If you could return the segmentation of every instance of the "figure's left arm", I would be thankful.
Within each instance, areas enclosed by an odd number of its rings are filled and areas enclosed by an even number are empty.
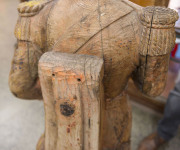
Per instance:
[[[135,72],[133,78],[136,84],[141,91],[145,94],[149,96],[156,96],[160,95],[163,91],[165,87],[166,83],[168,69],[171,50],[172,50],[175,44],[175,35],[174,26],[175,22],[178,18],[178,16],[176,12],[175,11],[168,8],[154,7],[145,7],[147,8],[143,8],[140,18],[142,26],[141,38],[140,42],[139,51],[140,58],[139,62],[139,66]]]
[[[169,63],[169,59],[170,55],[168,54],[164,55],[158,56],[150,56],[144,57],[146,56],[140,56],[140,65],[134,74],[133,79],[138,88],[145,94],[152,97],[160,95],[163,91],[166,84],[167,75]]]

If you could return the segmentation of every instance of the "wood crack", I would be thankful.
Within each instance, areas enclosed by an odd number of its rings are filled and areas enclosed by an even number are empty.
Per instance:
[[[146,54],[145,58],[146,56],[145,61],[145,65],[143,78],[142,89],[143,92],[143,88],[146,74],[147,67],[148,59],[149,47],[151,40],[150,42],[151,38],[151,34],[152,28],[153,19],[155,8],[155,6],[152,14],[151,23],[151,24],[149,36],[147,50]]]
[[[101,32],[108,27],[119,20],[120,19],[125,17],[131,13],[132,11],[133,13],[133,10],[123,16],[120,17],[112,22],[106,26],[102,28],[96,33],[89,38],[86,42],[83,43],[85,44],[83,44],[75,51],[72,53],[74,54],[80,51],[83,46],[84,46],[92,39]]]

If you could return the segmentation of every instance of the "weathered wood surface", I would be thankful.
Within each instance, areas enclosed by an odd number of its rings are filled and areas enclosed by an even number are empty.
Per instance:
[[[45,150],[68,149],[68,150],[85,149],[89,150],[110,149],[117,149],[121,148],[128,149],[130,148],[131,114],[131,110],[126,98],[126,94],[124,93],[114,99],[108,99],[104,102],[104,95],[102,83],[103,73],[103,63],[102,59],[90,56],[73,54],[65,54],[57,52],[44,53],[40,60],[39,67],[39,74],[44,98],[46,119],[45,144]],[[41,140],[37,149],[39,150],[41,146]]]
[[[106,99],[105,102],[105,111],[103,123],[103,142],[102,142],[104,150],[118,150],[120,149],[125,150],[129,150],[131,149],[130,140],[131,134],[132,118],[131,107],[128,101],[127,96],[125,92],[122,93],[122,94],[113,99]]]
[[[102,81],[104,72],[103,67],[103,60],[97,57],[90,56],[84,55],[67,54],[56,52],[47,52],[41,57],[39,65],[39,73],[44,100],[45,110],[46,129],[45,132],[45,150],[80,150],[84,149],[91,150],[99,150],[101,142],[100,142],[102,131],[100,131],[101,127],[101,118],[103,107],[104,100],[103,98],[104,94],[103,90]]]
[[[49,51],[54,51],[66,53],[71,53],[72,57],[80,54],[95,56],[104,61],[103,69],[104,71],[103,83],[104,91],[104,103],[105,110],[100,111],[105,114],[100,123],[103,124],[102,128],[102,142],[104,142],[104,149],[129,149],[130,144],[131,111],[128,104],[125,90],[130,76],[132,76],[141,91],[150,96],[157,96],[163,90],[166,77],[168,57],[175,41],[174,24],[178,17],[176,12],[170,9],[155,7],[148,7],[144,8],[133,3],[127,0],[94,0],[90,1],[74,0],[41,0],[21,3],[18,8],[19,16],[15,31],[15,35],[18,40],[18,48],[16,49],[12,64],[9,80],[10,89],[17,97],[29,99],[37,98],[38,94],[32,94],[33,92],[42,91],[39,85],[38,72],[38,61],[42,54]],[[66,90],[67,94],[63,100],[64,104],[69,97],[68,93],[72,91],[77,94],[77,100],[81,94],[85,94],[87,100],[89,100],[88,93],[79,92],[72,86],[72,90],[67,89],[67,83],[62,78],[62,82],[57,82],[56,74],[52,75],[53,70],[49,69],[54,63],[47,65],[47,72],[44,72],[44,76],[41,80],[45,100],[46,120],[45,148],[48,150],[55,149],[55,145],[65,147],[65,143],[71,146],[70,143],[74,145],[79,144],[76,148],[81,148],[80,144],[73,140],[75,136],[79,136],[80,143],[87,140],[84,136],[82,137],[80,128],[73,128],[78,130],[77,134],[68,134],[69,129],[65,128],[71,121],[61,115],[58,110],[51,101],[53,97],[60,106],[61,102],[57,96],[62,96]],[[81,115],[87,115],[87,110],[82,113],[81,104],[79,100],[76,104],[79,109],[79,114],[74,114],[79,122],[87,123],[87,118],[80,118]],[[65,121],[57,125],[56,119],[58,116]],[[92,128],[89,134],[99,133],[99,131]],[[61,64],[66,66],[66,61],[71,59],[66,60],[62,59]],[[69,137],[70,142],[64,141],[63,137]],[[92,146],[97,148],[97,140],[92,139],[96,142]],[[57,127],[61,125],[61,129],[57,131]],[[58,138],[63,139],[56,143]],[[70,74],[67,78],[73,78]],[[98,94],[95,90],[93,94]],[[78,65],[73,64],[76,68]],[[75,132],[72,129],[71,133]],[[40,92],[37,93],[41,96]],[[77,125],[82,126],[82,124]]]

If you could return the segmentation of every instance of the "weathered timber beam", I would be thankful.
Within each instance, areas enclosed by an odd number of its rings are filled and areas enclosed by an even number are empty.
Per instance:
[[[82,55],[71,54],[56,52],[46,52],[41,58],[39,62],[39,73],[44,101],[45,113],[45,150],[99,150],[101,145],[101,124],[100,124],[102,116],[101,110],[103,106],[103,97],[104,95],[102,81],[104,72],[103,67],[103,60],[99,58],[94,56]]]

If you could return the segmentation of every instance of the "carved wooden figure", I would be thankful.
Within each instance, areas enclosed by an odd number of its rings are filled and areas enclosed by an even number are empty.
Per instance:
[[[177,13],[170,9],[158,7],[141,7],[127,0],[64,0],[41,0],[22,3],[18,6],[19,18],[15,30],[15,35],[18,40],[18,47],[15,52],[9,79],[9,85],[12,92],[15,96],[25,99],[42,99],[41,88],[44,100],[46,121],[45,136],[42,136],[36,149],[51,150],[117,150],[121,149],[126,150],[130,149],[131,117],[131,109],[127,100],[127,95],[125,91],[129,77],[132,76],[137,85],[143,93],[152,96],[157,96],[162,92],[165,85],[166,76],[170,52],[174,46],[175,40],[174,24],[178,17]],[[39,71],[40,83],[38,76],[38,62],[42,55],[39,65]]]

